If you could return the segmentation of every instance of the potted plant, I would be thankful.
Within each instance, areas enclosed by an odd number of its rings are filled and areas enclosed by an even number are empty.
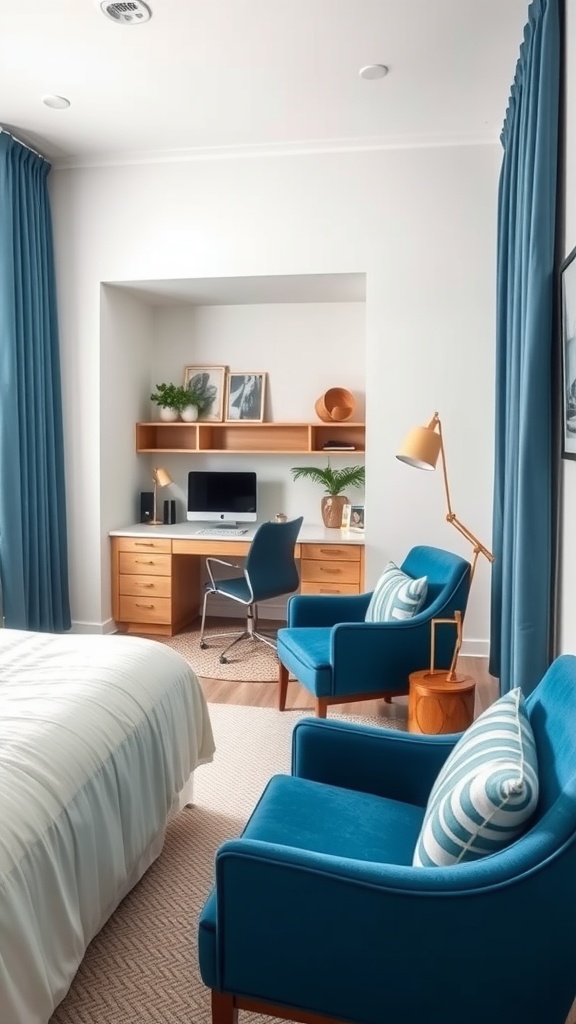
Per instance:
[[[323,468],[309,466],[305,467],[291,467],[294,480],[301,478],[306,478],[322,485],[326,495],[322,498],[321,505],[322,521],[327,528],[340,528],[342,521],[342,516],[344,505],[350,502],[343,492],[348,488],[358,488],[363,486],[365,482],[365,467],[360,465],[345,467],[336,470],[329,464]]]
[[[177,420],[181,415],[183,419],[196,420],[200,411],[200,397],[191,388],[170,383],[156,384],[156,391],[149,396],[152,401],[158,404],[160,411],[160,418],[164,420]],[[189,413],[182,416],[182,411],[188,408],[194,409],[194,413]]]
[[[208,374],[198,374],[187,383],[183,389],[184,395],[183,404],[180,411],[181,418],[188,421],[196,420],[201,413],[210,409],[216,393],[216,389],[208,383]]]

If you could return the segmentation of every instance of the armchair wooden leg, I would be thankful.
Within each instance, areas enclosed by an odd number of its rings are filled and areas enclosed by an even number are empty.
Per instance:
[[[238,1024],[238,1010],[234,1003],[234,999],[233,995],[213,990],[211,992],[212,1014],[212,1024]]]
[[[316,702],[316,716],[320,718],[327,718],[327,701],[317,697]]]
[[[285,710],[289,675],[288,669],[281,663],[279,663],[278,690],[278,708],[281,712]]]

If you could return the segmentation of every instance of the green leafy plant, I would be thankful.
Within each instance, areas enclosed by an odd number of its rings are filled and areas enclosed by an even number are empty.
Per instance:
[[[177,410],[179,412],[185,407],[189,405],[196,405],[201,412],[203,407],[198,403],[202,400],[191,388],[170,383],[162,383],[156,385],[156,391],[150,394],[150,399],[160,406]]]
[[[359,488],[365,484],[365,467],[360,465],[334,469],[329,463],[325,468],[311,467],[292,467],[291,472],[295,481],[301,478],[306,478],[322,485],[327,495],[336,496],[342,494],[348,488]]]

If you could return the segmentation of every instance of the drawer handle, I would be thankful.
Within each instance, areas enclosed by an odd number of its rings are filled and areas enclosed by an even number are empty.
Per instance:
[[[320,552],[325,555],[332,556],[333,554],[337,555],[340,553],[338,549],[332,547],[327,549],[321,548],[320,547]]]
[[[135,546],[154,547],[154,542],[135,541]]]
[[[146,561],[142,560],[137,560],[136,558],[135,562],[136,564],[151,565],[155,565],[154,560],[150,560]]]
[[[339,568],[327,568],[323,566],[319,567],[323,573],[335,575],[339,575],[341,571]]]
[[[320,588],[320,593],[331,594],[335,593],[335,591],[333,590],[326,589]]]
[[[137,586],[139,586],[144,589],[152,589],[155,585],[151,583],[143,583],[137,582]]]
[[[153,603],[147,604],[136,602],[136,607],[140,608],[153,609],[155,607]]]

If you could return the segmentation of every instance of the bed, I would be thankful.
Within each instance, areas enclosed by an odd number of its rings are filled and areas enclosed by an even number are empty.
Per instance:
[[[195,767],[212,759],[214,746],[207,706],[196,677],[182,656],[161,643],[136,637],[59,635],[0,629],[0,1017],[2,1024],[45,1024],[68,990],[89,942],[161,851],[167,820],[191,800],[191,777]]]

